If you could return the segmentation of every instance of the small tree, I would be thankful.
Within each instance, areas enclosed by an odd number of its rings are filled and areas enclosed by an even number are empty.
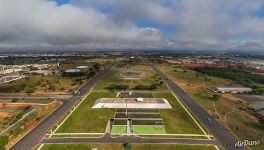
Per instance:
[[[148,88],[148,90],[154,90],[158,87],[154,84],[151,84]]]
[[[213,94],[212,99],[212,100],[216,101],[220,99],[221,97],[221,95],[217,94]]]
[[[34,93],[35,90],[32,88],[28,88],[28,90],[27,88],[25,92],[28,94],[33,93]]]
[[[11,102],[17,102],[19,99],[20,98],[13,98]]]
[[[8,137],[9,136],[0,136],[0,149],[5,149],[5,145],[7,145],[9,140]]]

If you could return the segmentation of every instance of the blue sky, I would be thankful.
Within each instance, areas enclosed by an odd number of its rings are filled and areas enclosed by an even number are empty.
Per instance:
[[[69,0],[56,0],[56,1],[59,5],[68,4],[69,2]]]
[[[260,0],[189,0],[185,1],[179,0],[79,0],[49,0],[0,0],[0,48],[11,47],[38,47],[61,48],[76,48],[99,49],[103,48],[156,49],[215,49],[226,50],[230,49],[249,50],[264,50],[264,1]],[[33,9],[35,11],[27,11]]]

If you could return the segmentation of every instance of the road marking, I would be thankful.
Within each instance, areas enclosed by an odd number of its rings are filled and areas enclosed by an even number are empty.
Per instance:
[[[134,133],[127,134],[123,133],[126,135],[159,135],[174,136],[202,136],[200,137],[206,136],[206,137],[209,135],[199,134],[132,134]],[[53,133],[52,135],[91,135],[95,134],[94,135],[104,134],[106,133]],[[113,134],[120,134],[118,133],[110,133]],[[208,136],[212,137],[214,136],[210,135]],[[51,135],[52,134],[45,134],[47,135]]]
[[[72,111],[65,117],[67,118],[63,118],[65,119],[59,124],[59,127],[58,125],[54,131],[51,130],[51,134],[47,137],[50,138],[61,126],[70,116],[76,109],[76,108],[80,107],[79,106],[92,91],[93,89],[92,87],[91,89],[83,98],[77,105],[78,106],[74,106],[73,109],[74,110],[70,110]],[[44,145],[45,144],[41,144],[39,148],[36,150],[41,150],[41,149]]]
[[[48,135],[102,135],[106,133],[54,133],[52,134],[45,134]]]
[[[65,117],[64,120],[59,124],[60,125],[56,127],[56,129],[51,133],[55,133],[61,126],[71,115],[80,105],[86,98],[91,92],[93,88],[91,88],[91,89],[83,98],[77,105],[78,106],[74,106],[73,109],[74,110],[70,110],[72,111],[67,115],[66,119]]]
[[[180,104],[184,109],[190,116],[194,121],[197,125],[202,131],[205,135],[207,135],[207,138],[210,139],[211,139],[209,135],[210,134],[207,134],[198,122],[196,120],[188,110],[182,103],[178,98],[173,92],[171,92]],[[218,150],[220,149],[216,146],[213,146]]]
[[[192,119],[202,131],[205,135],[210,135],[208,134],[207,134],[201,126],[192,115],[188,110],[182,103],[178,98],[173,92],[171,92],[180,104],[189,115]]]

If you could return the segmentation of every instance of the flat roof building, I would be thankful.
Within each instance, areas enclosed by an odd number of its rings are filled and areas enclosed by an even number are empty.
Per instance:
[[[249,107],[255,111],[259,111],[264,110],[264,103],[252,103],[254,104],[250,104]]]
[[[88,69],[90,67],[86,66],[80,66],[76,67],[76,69]]]
[[[218,93],[247,93],[252,91],[252,90],[251,88],[243,87],[214,87],[210,88],[207,88],[213,92]]]
[[[66,72],[64,73],[78,73],[82,71],[79,69],[69,69],[64,71]]]

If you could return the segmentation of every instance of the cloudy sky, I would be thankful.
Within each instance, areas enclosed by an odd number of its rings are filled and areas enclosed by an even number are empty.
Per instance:
[[[264,0],[0,0],[0,49],[11,48],[34,48],[87,49],[103,49],[107,48],[116,49],[178,49],[235,50],[264,50]]]

